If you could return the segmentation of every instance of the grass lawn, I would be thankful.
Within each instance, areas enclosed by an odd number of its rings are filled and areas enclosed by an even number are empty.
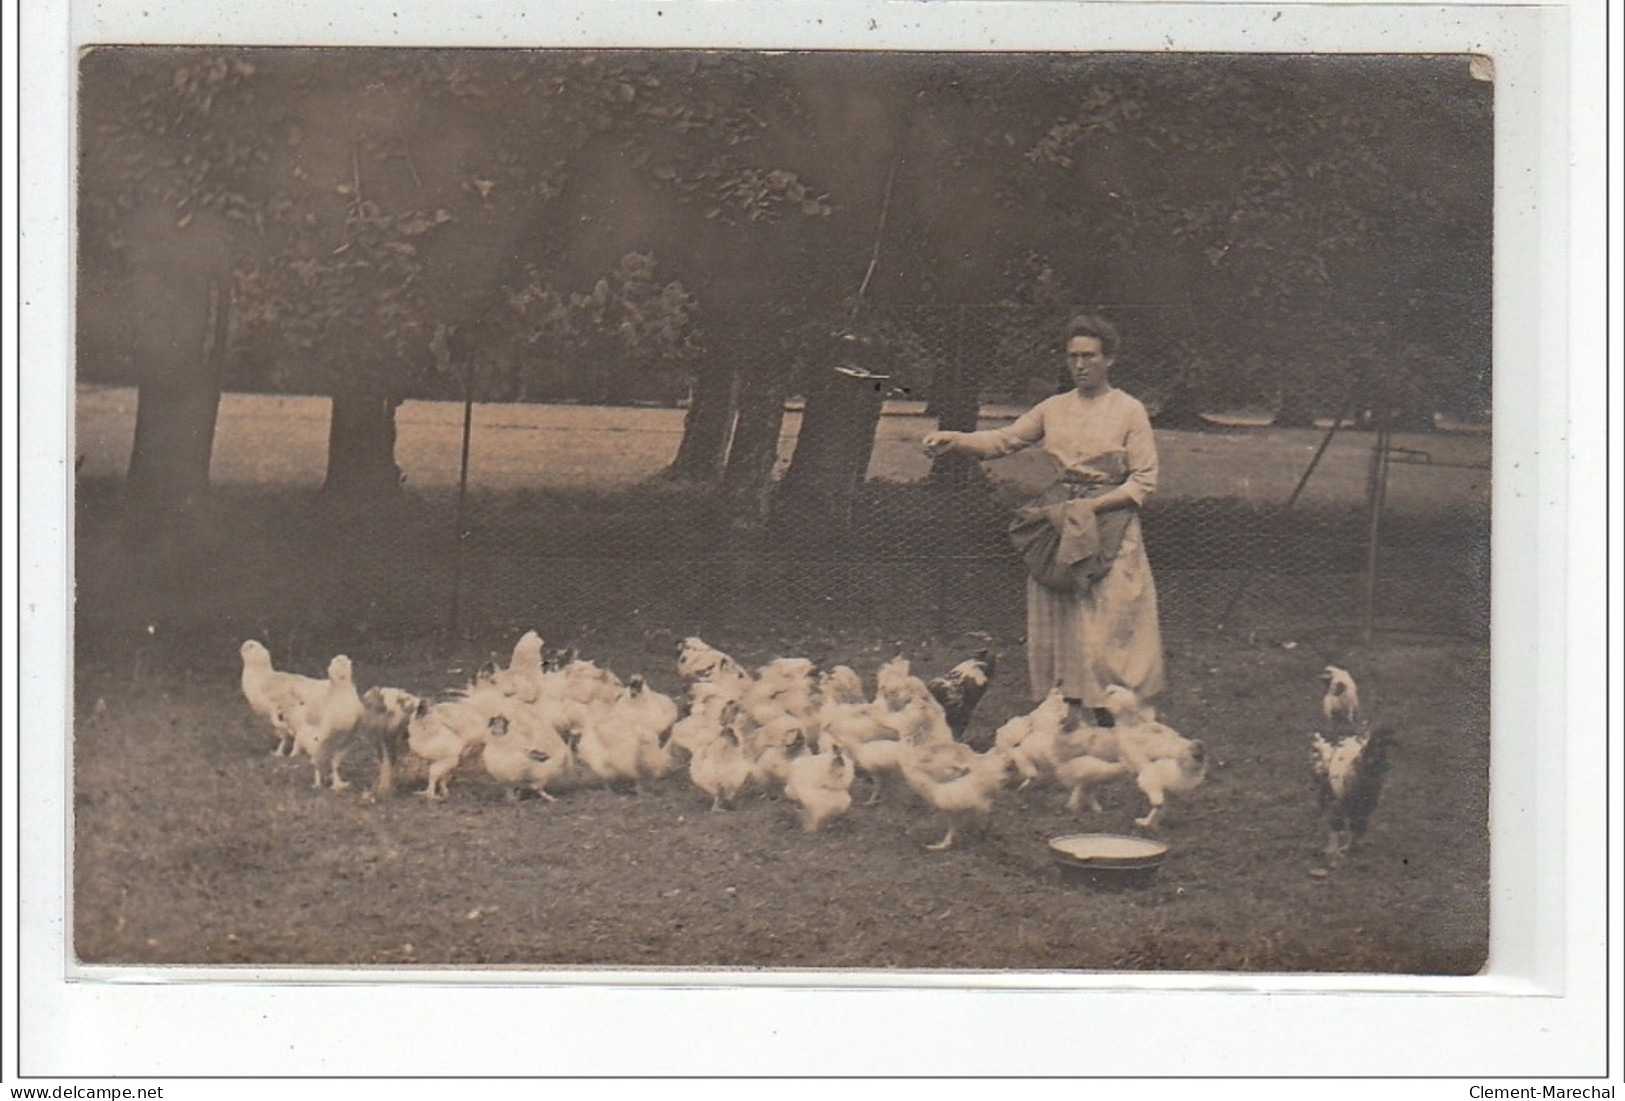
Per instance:
[[[683,410],[658,408],[476,404],[470,456],[470,488],[482,490],[563,489],[612,490],[650,479],[670,464],[681,438]],[[1158,431],[1162,500],[1217,498],[1284,503],[1325,434],[1315,429],[1217,428],[1202,432]],[[222,400],[211,476],[216,485],[318,487],[324,476],[329,403],[325,398],[229,394]],[[1395,444],[1412,452],[1392,467],[1388,506],[1399,512],[1432,510],[1442,503],[1488,502],[1490,439],[1482,433],[1397,434]],[[454,403],[406,402],[397,413],[398,455],[408,486],[428,491],[455,488],[459,477],[462,407]],[[79,390],[76,444],[86,478],[123,477],[134,432],[135,392],[129,389],[84,387]],[[1301,499],[1301,504],[1361,507],[1373,434],[1346,430],[1337,435]],[[917,442],[935,423],[911,411],[882,418],[869,475],[887,481],[916,482],[930,467]],[[1023,453],[990,464],[995,479],[1025,489],[1046,485],[1048,462],[1041,454]],[[801,415],[788,413],[781,443],[781,462],[789,461]]]

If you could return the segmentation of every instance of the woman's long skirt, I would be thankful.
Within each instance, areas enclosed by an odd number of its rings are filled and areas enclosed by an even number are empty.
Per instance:
[[[1103,690],[1111,684],[1122,684],[1147,699],[1163,688],[1164,670],[1154,582],[1142,540],[1139,516],[1131,518],[1112,568],[1090,589],[1077,595],[1059,592],[1027,580],[1027,645],[1032,696],[1037,702],[1059,682],[1064,696],[1081,700],[1085,706],[1100,707]]]

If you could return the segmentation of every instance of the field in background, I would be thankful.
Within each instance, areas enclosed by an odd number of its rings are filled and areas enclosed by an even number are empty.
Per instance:
[[[470,461],[470,487],[477,490],[561,489],[611,491],[653,478],[671,462],[682,434],[682,409],[525,404],[475,405]],[[1313,429],[1217,428],[1202,432],[1158,431],[1162,500],[1221,498],[1266,503],[1285,502],[1325,433]],[[229,486],[319,487],[325,474],[329,402],[326,398],[228,394],[222,400],[211,479]],[[1420,512],[1459,502],[1488,505],[1490,440],[1486,433],[1397,434],[1394,442],[1418,461],[1395,463],[1389,487],[1389,506],[1399,512]],[[406,402],[397,413],[397,457],[410,486],[428,491],[455,488],[459,477],[462,407],[455,403]],[[134,432],[135,390],[83,386],[78,393],[76,453],[85,457],[81,475],[95,479],[123,477]],[[1339,505],[1360,509],[1373,433],[1345,430],[1337,435],[1300,501],[1304,506]],[[869,476],[898,483],[918,481],[930,469],[917,441],[936,424],[913,404],[894,404],[881,420]],[[1048,462],[1041,454],[1023,453],[990,464],[994,477],[1022,488],[1043,488]],[[781,462],[789,461],[801,415],[788,413],[781,442]],[[983,425],[1003,423],[1018,410],[990,409]]]

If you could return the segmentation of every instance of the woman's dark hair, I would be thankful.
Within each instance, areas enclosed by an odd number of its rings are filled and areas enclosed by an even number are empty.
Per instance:
[[[1120,340],[1117,328],[1110,320],[1098,315],[1082,314],[1073,317],[1068,323],[1065,338],[1068,344],[1075,337],[1081,336],[1092,337],[1100,342],[1102,353],[1109,358],[1114,357]]]

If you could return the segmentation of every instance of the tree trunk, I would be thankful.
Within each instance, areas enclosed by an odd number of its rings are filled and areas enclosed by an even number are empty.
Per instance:
[[[127,483],[129,490],[143,499],[168,507],[184,507],[206,492],[220,395],[219,385],[183,385],[171,380],[151,380],[141,383],[138,394],[137,416]]]
[[[143,370],[127,485],[136,495],[170,506],[185,506],[207,491],[221,389],[220,381],[229,316],[228,293],[216,283],[202,294],[207,312],[195,370],[167,371],[157,366]]]
[[[814,371],[807,385],[806,402],[795,450],[779,491],[784,498],[824,519],[849,515],[853,497],[866,478],[883,405],[885,381],[879,377],[864,377],[862,364],[841,360]]]
[[[377,395],[334,395],[328,445],[328,465],[322,493],[339,497],[356,497],[399,492],[403,481],[402,472],[394,460],[396,433],[394,416],[401,399]]]
[[[130,286],[130,346],[139,377],[138,412],[127,483],[131,492],[162,506],[183,506],[207,490],[230,312],[230,249],[223,219],[201,214],[185,227],[177,227],[172,210],[155,203],[132,216],[128,237],[132,280]]]
[[[1182,379],[1176,379],[1165,394],[1156,418],[1156,427],[1163,428],[1189,430],[1203,430],[1212,426],[1202,417],[1202,406],[1194,386]]]
[[[712,364],[698,372],[689,406],[684,418],[684,430],[677,454],[667,473],[672,478],[698,482],[713,482],[721,475],[728,452],[735,419],[735,399],[734,373],[725,367]]]
[[[768,517],[772,488],[772,476],[777,461],[788,383],[785,372],[778,369],[778,364],[767,361],[758,342],[752,340],[741,374],[738,419],[723,476],[723,484],[727,513],[734,528],[754,532],[762,529]]]
[[[981,383],[991,365],[997,346],[997,333],[982,311],[960,310],[954,353],[942,370],[931,382],[931,405],[937,415],[938,428],[947,431],[976,431],[979,425]],[[985,483],[986,477],[977,461],[960,453],[951,452],[934,459],[929,479],[958,490]]]
[[[995,352],[996,334],[980,311],[960,309],[957,313],[952,350],[932,379],[929,400],[930,412],[935,414],[940,430],[973,431],[977,429],[980,412],[980,384]]]

